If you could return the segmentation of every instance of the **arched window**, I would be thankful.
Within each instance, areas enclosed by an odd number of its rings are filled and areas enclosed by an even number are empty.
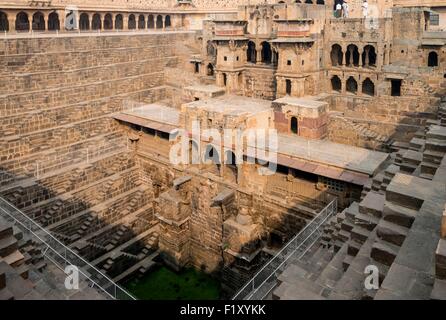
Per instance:
[[[375,94],[375,87],[374,83],[369,79],[371,78],[367,78],[363,81],[362,86],[362,93],[370,96],[374,96]]]
[[[208,145],[206,148],[205,156],[204,158],[204,162],[208,164],[211,163],[217,164],[217,165],[221,164],[219,154],[215,147],[211,145]]]
[[[9,31],[9,24],[7,14],[1,11],[0,12],[0,31]]]
[[[296,117],[292,117],[291,120],[290,125],[290,129],[293,134],[298,134],[298,119]]]
[[[292,89],[292,85],[291,80],[287,79],[286,82],[286,93],[287,95],[291,95]]]
[[[262,53],[261,51],[262,57],[262,62],[268,64],[270,64],[271,63],[272,55],[271,45],[267,42],[265,41],[266,42],[262,42]]]
[[[247,57],[247,61],[249,62],[256,63],[256,46],[254,42],[250,41],[248,42]]]
[[[364,67],[375,66],[376,66],[376,63],[377,55],[374,47],[370,45],[366,45],[368,46],[365,46],[362,55],[362,63]]]
[[[48,19],[48,30],[52,31],[56,30],[60,30],[60,24],[59,17],[57,13],[58,12],[53,12],[49,14]]]
[[[210,76],[214,76],[214,67],[210,62],[207,67],[207,75]]]
[[[101,21],[101,17],[100,14],[96,13],[93,15],[92,24],[92,30],[100,30],[102,27]]]
[[[232,151],[228,150],[227,150],[225,154],[225,163],[226,165],[235,166],[237,165],[237,159],[235,155]]]
[[[120,30],[124,29],[123,28],[123,18],[122,14],[118,14],[117,16],[116,14],[115,21],[115,29]]]
[[[331,56],[331,60],[332,66],[340,66],[342,65],[343,57],[343,53],[342,48],[340,45],[336,44],[335,43],[332,47],[330,55]]]
[[[438,54],[436,52],[432,51],[433,52],[429,52],[428,59],[428,66],[431,67],[437,67],[438,65]]]
[[[229,180],[233,182],[237,182],[238,178],[238,170],[237,165],[238,165],[236,156],[235,155],[232,151],[228,150],[225,153],[225,158],[224,163],[226,167],[227,169],[229,169],[224,171],[224,178]]]
[[[32,30],[37,31],[44,31],[45,29],[45,20],[43,14],[39,11],[33,14],[32,25]]]
[[[79,22],[79,26],[80,30],[89,30],[90,28],[89,21],[89,17],[87,13],[83,13],[80,15]]]
[[[162,29],[163,27],[163,19],[161,15],[158,15],[156,21],[156,28],[158,29]]]
[[[128,29],[132,30],[135,29],[136,29],[136,19],[134,14],[130,14],[128,20]]]
[[[29,31],[30,27],[28,15],[24,12],[19,12],[16,17],[16,23],[15,27],[16,31]]]
[[[165,28],[170,28],[171,26],[171,18],[168,14],[165,18]]]
[[[154,29],[155,27],[155,22],[154,17],[152,14],[148,16],[148,28],[150,29]]]
[[[104,18],[104,30],[112,30],[113,28],[113,19],[111,14],[107,13]]]
[[[352,93],[352,94],[356,94],[358,90],[358,85],[356,80],[351,76],[350,76],[347,81],[346,86],[346,91]]]
[[[347,47],[346,58],[346,64],[349,66],[359,66],[359,62],[360,56],[359,51],[357,46],[353,44],[351,44]]]
[[[138,29],[145,29],[146,24],[145,23],[145,19],[144,15],[140,14],[142,15],[139,15],[138,20]]]
[[[332,90],[340,93],[342,89],[342,83],[340,78],[336,75],[331,78],[331,84]]]

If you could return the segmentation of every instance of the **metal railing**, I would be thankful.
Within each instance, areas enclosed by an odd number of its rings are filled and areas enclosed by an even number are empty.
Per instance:
[[[328,205],[292,239],[271,259],[255,275],[252,279],[241,288],[233,298],[233,300],[262,300],[277,286],[277,278],[286,268],[292,261],[301,259],[309,249],[313,246],[323,233],[323,227],[330,218],[336,214],[337,210],[337,199],[335,199]]]
[[[127,300],[135,300],[137,299],[88,262],[70,249],[25,214],[4,199],[0,197],[0,215],[3,215],[6,219],[15,223],[24,233],[28,234],[44,247],[43,255],[63,271],[68,266],[74,266],[78,268],[79,272],[79,280],[85,280],[93,288],[95,287],[107,297],[112,299]]]

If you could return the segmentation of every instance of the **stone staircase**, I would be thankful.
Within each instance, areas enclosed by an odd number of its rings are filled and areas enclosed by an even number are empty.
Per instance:
[[[376,149],[385,151],[388,150],[393,141],[387,136],[379,133],[372,130],[365,124],[355,120],[355,119],[342,116],[336,116],[336,120],[337,118],[349,127],[361,137],[367,141],[372,142],[376,144]]]
[[[438,232],[438,226],[446,215],[446,158],[444,153],[438,154],[435,170],[429,180],[420,172],[427,145],[434,143],[436,147],[441,144],[444,127],[440,127],[438,122],[430,121],[424,130],[419,131],[407,146],[394,150],[394,161],[383,170],[379,172],[364,186],[360,202],[355,202],[331,219],[318,246],[314,249],[301,261],[295,262],[279,276],[280,282],[271,297],[276,299],[446,299],[446,246],[443,245],[446,234],[443,222],[441,238]],[[375,266],[379,272],[379,289],[366,289],[364,282],[367,275],[365,271],[368,266]]]
[[[126,137],[111,115],[124,109],[128,100],[151,103],[155,101],[171,98],[173,89],[165,85],[168,69],[178,71],[181,64],[189,64],[190,56],[196,54],[192,45],[178,45],[178,41],[189,42],[192,35],[184,33],[146,35],[89,37],[66,39],[62,36],[48,40],[24,39],[21,44],[23,49],[13,50],[15,43],[3,43],[5,50],[1,52],[0,101],[0,161],[0,195],[42,225],[48,227],[56,237],[92,261],[118,250],[119,258],[108,266],[111,277],[118,276],[131,269],[138,273],[151,267],[147,257],[156,250],[158,243],[156,220],[153,214],[154,193],[150,184],[139,176],[139,166],[132,152],[125,147]],[[39,264],[42,258],[32,245],[24,240],[22,260]],[[192,81],[197,75],[191,74],[183,81]],[[8,261],[17,262],[8,254]],[[19,270],[22,275],[27,270]]]
[[[80,282],[80,290],[67,290],[64,286],[65,274],[50,262],[45,259],[40,249],[40,244],[36,243],[14,226],[0,216],[0,300],[38,300],[49,299],[53,300],[88,299],[106,299],[103,295],[92,289],[82,280]]]

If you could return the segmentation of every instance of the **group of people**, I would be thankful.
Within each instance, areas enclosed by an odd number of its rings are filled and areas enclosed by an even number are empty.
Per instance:
[[[348,18],[349,16],[349,6],[347,0],[335,0],[334,5],[334,16],[337,18]],[[362,7],[361,5],[362,11],[362,16],[363,18],[367,18],[368,14],[368,4],[367,0],[363,0]]]

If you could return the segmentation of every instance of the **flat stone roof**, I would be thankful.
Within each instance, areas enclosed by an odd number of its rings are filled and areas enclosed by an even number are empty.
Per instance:
[[[149,128],[163,132],[168,133],[177,128],[179,123],[179,117],[180,113],[177,109],[157,104],[150,104],[146,105],[140,106],[131,110],[127,110],[112,116],[114,119],[138,125],[147,128]]]
[[[293,106],[309,108],[318,109],[322,107],[327,107],[328,103],[323,101],[315,100],[301,98],[289,97],[291,96],[286,96],[273,101],[276,103],[285,104]]]
[[[212,99],[196,101],[189,103],[183,105],[189,109],[200,109],[205,110],[209,112],[219,113],[230,116],[253,115],[267,111],[272,110],[271,105],[271,101],[264,100],[247,97],[238,96],[232,95],[223,95],[225,96],[217,97]]]
[[[225,89],[221,87],[214,85],[192,85],[194,86],[189,86],[184,88],[184,90],[199,92],[210,93],[221,92],[225,92]]]
[[[279,134],[278,142],[279,154],[289,155],[293,158],[301,159],[316,164],[321,164],[355,172],[366,174],[370,176],[374,175],[385,161],[389,158],[388,154],[381,152],[373,151],[362,148],[335,143],[327,140],[315,140],[307,139],[302,137]],[[324,174],[319,174],[323,176]]]
[[[121,113],[142,118],[162,123],[174,125],[179,125],[179,115],[180,113],[178,109],[173,108],[158,104],[150,104],[142,106],[129,110],[124,111]]]

